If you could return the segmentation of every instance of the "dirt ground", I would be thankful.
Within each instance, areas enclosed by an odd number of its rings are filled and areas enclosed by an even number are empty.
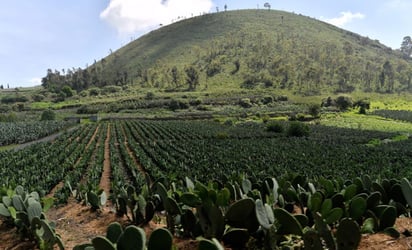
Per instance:
[[[72,249],[75,245],[83,243],[91,242],[91,239],[99,235],[105,235],[107,226],[112,222],[117,221],[124,225],[129,223],[125,217],[121,218],[117,217],[113,208],[108,206],[104,207],[101,211],[91,211],[89,207],[85,206],[73,199],[70,199],[67,205],[51,209],[47,213],[48,220],[52,220],[57,223],[56,232],[61,235],[63,241],[66,249]],[[403,250],[412,249],[412,237],[408,237],[402,236],[398,239],[394,239],[384,234],[375,234],[371,235],[363,235],[361,243],[358,249],[365,250],[378,250],[382,249],[389,250]],[[21,250],[36,249],[32,242],[19,239],[15,229],[8,227],[4,222],[0,220],[0,250]],[[399,218],[396,222],[395,226],[400,232],[404,232],[405,230],[412,231],[412,218]],[[178,247],[178,249],[193,250],[197,248],[197,243],[192,240],[184,240],[175,238],[175,243]],[[148,236],[156,227],[164,227],[164,224],[156,224],[152,222],[144,228]]]

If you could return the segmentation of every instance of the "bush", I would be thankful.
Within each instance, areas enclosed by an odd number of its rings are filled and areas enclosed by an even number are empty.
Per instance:
[[[305,124],[300,122],[291,122],[289,125],[287,132],[287,135],[291,137],[299,137],[308,136],[309,134],[309,129],[308,125]]]
[[[55,112],[49,109],[44,111],[43,110],[40,121],[47,121],[54,120],[56,119],[56,115]]]
[[[266,105],[267,104],[273,103],[274,99],[272,96],[266,96],[262,98],[261,102]]]
[[[283,126],[280,122],[276,122],[272,121],[273,122],[269,122],[266,126],[266,130],[270,132],[278,133],[282,133],[284,131],[284,127]]]
[[[311,105],[310,105],[308,109],[309,113],[312,117],[317,118],[319,117],[321,108],[319,104],[313,104]]]
[[[64,94],[64,96],[67,97],[71,97],[73,96],[73,92],[74,92],[70,86],[66,85],[61,89],[62,94],[63,92]]]
[[[250,99],[248,98],[244,98],[239,101],[239,105],[244,108],[248,108],[252,107],[252,104]]]
[[[33,101],[38,102],[42,102],[40,101],[44,100],[45,96],[41,94],[34,94],[32,97]]]
[[[153,100],[155,98],[155,94],[152,92],[147,92],[145,96],[145,99],[148,100]]]
[[[353,105],[352,99],[350,97],[346,96],[338,96],[336,100],[336,106],[342,111],[344,111],[352,107]]]
[[[98,88],[90,88],[89,91],[89,95],[92,96],[98,96],[100,93],[100,89]]]

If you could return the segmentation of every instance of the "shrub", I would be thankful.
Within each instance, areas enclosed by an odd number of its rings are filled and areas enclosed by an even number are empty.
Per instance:
[[[267,104],[273,103],[274,99],[272,96],[267,96],[263,97],[261,101],[262,101],[262,103],[266,105]]]
[[[353,103],[351,98],[347,96],[338,96],[336,100],[336,106],[342,111],[344,111],[352,107]]]
[[[299,137],[308,136],[309,134],[309,129],[308,125],[304,124],[305,123],[297,122],[296,121],[290,123],[287,131],[287,135],[291,137]]]
[[[244,98],[239,101],[239,105],[244,108],[248,108],[252,107],[252,104],[250,99],[248,98]]]
[[[34,94],[32,97],[33,101],[37,102],[41,102],[45,97],[44,95],[40,94]]]
[[[43,110],[41,117],[41,121],[55,120],[56,119],[56,115],[55,112],[49,109],[44,111]]]
[[[269,122],[266,126],[266,130],[270,132],[278,133],[282,133],[284,131],[284,127],[283,126],[280,122],[276,122],[272,121],[273,122]]]
[[[89,95],[92,96],[98,96],[100,93],[100,89],[98,88],[90,88],[89,91]]]
[[[321,108],[319,104],[313,104],[309,106],[308,111],[311,116],[315,118],[319,117]]]
[[[147,100],[153,100],[155,96],[156,95],[152,92],[147,92],[145,98]]]
[[[277,100],[278,101],[282,102],[283,101],[288,101],[288,96],[284,95],[282,95],[278,97]]]

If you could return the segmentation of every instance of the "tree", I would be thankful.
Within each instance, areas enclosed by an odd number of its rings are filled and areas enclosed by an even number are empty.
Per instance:
[[[0,89],[3,89],[4,88],[3,85],[0,85]]]
[[[193,90],[195,89],[199,82],[199,74],[197,70],[197,69],[192,66],[190,66],[185,69],[185,71],[187,76],[186,81],[187,82],[189,86],[189,90]]]
[[[264,5],[265,8],[268,8],[269,12],[271,7],[270,3],[266,2]]]
[[[394,85],[394,81],[395,73],[392,64],[388,61],[386,61],[383,66],[383,69],[382,73],[384,77],[383,82],[384,84],[385,82],[385,77],[387,81],[387,92],[393,92]]]
[[[224,7],[225,13],[227,10],[227,5],[225,3]]]
[[[411,58],[412,54],[412,38],[409,36],[405,36],[401,44],[401,48],[400,49],[405,58]]]

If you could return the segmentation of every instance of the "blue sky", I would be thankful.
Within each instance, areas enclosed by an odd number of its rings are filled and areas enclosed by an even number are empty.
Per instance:
[[[270,3],[272,9],[278,9],[301,14],[332,23],[343,28],[380,41],[386,45],[395,49],[399,48],[404,36],[412,36],[411,18],[412,14],[412,0],[295,0],[280,1],[230,0],[71,0],[39,0],[35,1],[21,0],[3,0],[0,9],[0,85],[7,87],[33,86],[40,84],[40,79],[45,75],[48,68],[60,70],[70,68],[82,68],[109,54],[110,49],[115,50],[152,29],[158,28],[160,23],[166,25],[179,16],[187,16],[196,15],[207,12],[215,12],[217,6],[221,11],[226,3],[229,10],[238,9],[263,8],[265,2]]]

